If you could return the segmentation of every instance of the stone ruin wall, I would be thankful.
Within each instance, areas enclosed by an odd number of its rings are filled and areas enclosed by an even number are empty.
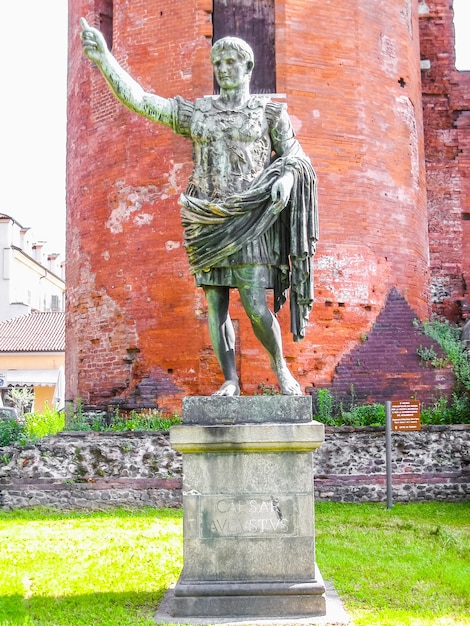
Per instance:
[[[0,448],[0,507],[6,510],[40,505],[66,509],[104,509],[112,507],[181,507],[181,456],[170,447],[168,433],[136,433],[65,433],[44,439],[35,446]],[[392,461],[394,500],[403,502],[414,501],[461,501],[470,499],[470,425],[425,427],[419,432],[392,434]],[[386,500],[385,437],[383,428],[336,428],[326,427],[325,443],[314,453],[315,492],[317,501],[362,502],[382,502]]]

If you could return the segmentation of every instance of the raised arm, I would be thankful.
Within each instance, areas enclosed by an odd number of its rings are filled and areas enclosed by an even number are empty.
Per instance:
[[[103,36],[99,30],[88,25],[84,18],[79,18],[82,29],[81,36],[84,52],[88,58],[97,65],[117,99],[129,109],[153,121],[172,126],[172,107],[170,101],[154,94],[146,92],[119,64],[110,52]]]

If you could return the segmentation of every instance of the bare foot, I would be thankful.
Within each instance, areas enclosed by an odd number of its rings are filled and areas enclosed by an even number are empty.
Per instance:
[[[283,363],[277,364],[272,367],[277,377],[279,385],[281,389],[281,395],[303,395],[300,385],[292,375],[284,361]]]
[[[227,396],[225,397],[240,396],[240,388],[237,381],[227,380],[223,384],[217,391],[211,395],[218,396]]]

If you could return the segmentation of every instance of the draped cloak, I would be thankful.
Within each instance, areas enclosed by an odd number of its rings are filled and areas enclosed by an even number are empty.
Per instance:
[[[186,192],[180,198],[182,224],[184,229],[184,244],[187,252],[192,274],[197,277],[203,272],[227,265],[227,259],[233,259],[251,244],[255,245],[277,224],[278,235],[273,245],[283,248],[279,252],[287,262],[278,265],[273,275],[274,311],[278,312],[285,302],[290,286],[290,308],[291,330],[295,342],[303,338],[313,302],[313,257],[318,236],[317,193],[316,174],[297,140],[287,141],[282,155],[274,153],[272,160],[251,183],[247,189],[225,197],[211,199],[196,197],[197,189],[190,183]],[[294,183],[287,206],[280,212],[276,210],[276,202],[271,199],[272,185],[288,170],[294,175]]]

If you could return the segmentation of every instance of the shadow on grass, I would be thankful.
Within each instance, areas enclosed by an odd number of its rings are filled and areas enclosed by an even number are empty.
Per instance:
[[[57,597],[31,597],[27,599],[20,595],[0,596],[0,626],[154,626],[153,617],[168,588],[160,588],[152,592],[102,593]]]
[[[155,626],[154,616],[168,588],[161,588],[152,592],[101,593],[59,597],[32,597],[28,599],[18,595],[0,597],[0,626]],[[391,626],[415,624],[421,626],[464,626],[470,624],[465,614],[458,611],[436,611],[432,614],[428,611],[415,608],[378,610],[364,604],[361,608],[357,603],[353,601],[355,617],[354,622],[361,626]],[[353,608],[345,606],[348,611]]]

